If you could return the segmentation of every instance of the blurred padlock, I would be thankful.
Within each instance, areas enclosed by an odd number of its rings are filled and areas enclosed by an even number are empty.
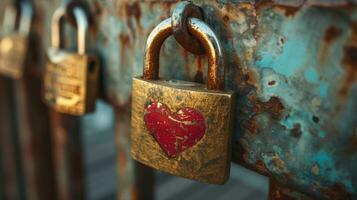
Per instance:
[[[4,21],[3,24],[0,37],[0,73],[6,76],[14,79],[18,79],[22,77],[24,69],[25,60],[27,55],[28,45],[28,39],[31,25],[32,15],[32,6],[28,3],[20,3],[19,21],[19,25],[16,29],[16,21],[17,11],[15,7],[11,5],[7,6],[5,9]]]
[[[87,16],[84,10],[78,6],[73,9],[73,16],[74,16],[77,28],[77,52],[73,52],[63,49],[64,38],[62,37],[63,25],[61,22],[65,15],[65,9],[61,8],[57,9],[54,14],[52,20],[52,36],[51,41],[52,45],[48,52],[48,58],[45,76],[45,99],[47,103],[57,111],[62,113],[79,116],[94,110],[97,93],[97,85],[99,70],[98,58],[94,55],[88,55],[86,52],[86,37],[88,26],[89,26]]]
[[[224,90],[224,68],[222,50],[217,37],[210,27],[204,22],[196,18],[188,18],[187,24],[188,29],[193,36],[199,40],[205,49],[208,60],[208,66],[207,85],[193,82],[159,79],[159,61],[160,49],[165,39],[169,37],[173,32],[170,19],[167,19],[156,26],[147,39],[145,56],[143,77],[134,78],[132,92],[132,124],[131,139],[132,143],[131,152],[134,159],[148,166],[176,175],[207,183],[222,184],[228,179],[230,169],[232,121],[234,95],[232,91]]]

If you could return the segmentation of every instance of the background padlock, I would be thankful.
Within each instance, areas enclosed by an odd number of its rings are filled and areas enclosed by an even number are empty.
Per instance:
[[[224,74],[223,55],[220,44],[215,34],[206,23],[196,18],[188,18],[188,30],[204,45],[208,59],[208,68],[207,85],[184,81],[164,80],[158,78],[159,60],[160,49],[165,39],[172,34],[171,20],[167,19],[159,24],[151,33],[147,41],[145,56],[143,78],[133,78],[132,113],[132,128],[131,137],[132,143],[131,152],[134,159],[148,166],[176,175],[208,183],[221,184],[225,183],[229,175],[231,152],[232,113],[232,106],[234,102],[234,95],[232,91],[224,91]]]
[[[72,52],[62,49],[64,39],[62,35],[63,26],[61,22],[66,13],[64,8],[57,9],[52,18],[52,28],[51,26],[52,35],[51,42],[52,46],[48,51],[48,59],[45,77],[45,99],[47,103],[57,111],[63,113],[74,115],[81,115],[94,110],[97,93],[97,84],[99,69],[98,60],[96,56],[86,54],[86,37],[88,26],[89,26],[87,16],[82,8],[76,6],[73,10],[73,15],[75,19],[77,28],[77,53]]]
[[[24,63],[27,55],[28,45],[28,40],[31,24],[33,13],[32,7],[29,2],[22,2],[19,7],[21,8],[19,12],[13,5],[9,5],[5,10],[4,19],[0,37],[0,73],[6,76],[14,79],[18,79],[22,77],[24,69]],[[16,16],[19,15],[19,24],[17,29],[16,25]]]

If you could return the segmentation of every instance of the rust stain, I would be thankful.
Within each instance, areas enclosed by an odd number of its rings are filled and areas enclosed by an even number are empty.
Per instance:
[[[321,63],[320,67],[321,67],[331,58],[330,53],[330,47],[333,42],[342,34],[342,30],[335,26],[330,26],[330,27],[326,29],[324,36],[321,41],[321,48],[319,54],[319,60]]]
[[[131,4],[130,3],[125,5],[126,15],[127,13],[128,18],[134,17],[138,23],[139,25],[141,14],[141,10],[138,2],[135,2]]]
[[[223,21],[226,25],[229,24],[230,18],[228,15],[224,15],[223,17]]]
[[[98,4],[98,0],[94,0],[93,3],[93,11],[94,15],[98,16],[102,14],[103,13],[103,9],[100,4],[99,2]]]
[[[339,183],[335,183],[335,184],[329,187],[320,189],[320,191],[325,198],[336,200],[347,200],[351,199],[351,197],[349,193],[347,191],[343,184]]]
[[[348,94],[353,84],[356,81],[357,77],[357,73],[356,75],[357,69],[357,47],[351,46],[349,46],[344,48],[344,53],[343,64],[345,71],[345,78],[339,91],[339,94],[344,97],[346,97]]]
[[[129,49],[130,43],[130,38],[127,34],[121,33],[119,35],[119,39],[120,43],[119,45],[121,49],[120,52],[120,73],[121,77],[124,77],[126,73],[125,72],[125,58],[128,47]]]
[[[324,36],[324,40],[326,43],[330,43],[334,41],[341,35],[342,31],[338,28],[334,26],[329,27],[326,31]]]
[[[124,16],[120,16],[121,18],[125,17],[126,19],[127,25],[133,36],[135,39],[136,33],[138,31],[142,32],[143,29],[141,25],[140,20],[142,13],[141,9],[140,8],[139,2],[131,2],[133,3],[128,2],[127,3],[123,3],[123,6],[121,6],[120,13],[125,13],[125,15]],[[136,27],[135,28],[133,22],[132,18],[134,18],[136,23]]]
[[[255,117],[253,117],[253,118],[242,123],[241,126],[243,129],[248,131],[249,133],[254,135],[257,134],[259,127],[258,123]]]
[[[191,77],[189,76],[190,74],[190,67],[188,59],[188,52],[183,48],[179,48],[179,52],[180,52],[184,61],[184,64],[185,78]]]
[[[273,156],[271,162],[272,160],[272,162],[279,170],[280,171],[285,171],[286,167],[285,169],[285,163],[281,158],[277,156]]]
[[[269,182],[269,199],[272,200],[294,200],[301,199],[308,200],[312,200],[314,199],[308,196],[286,187],[284,187],[280,185],[274,180],[271,178]]]
[[[269,172],[264,163],[262,160],[258,160],[255,164],[255,169],[260,173],[265,174],[269,174]]]
[[[203,75],[203,64],[202,60],[204,59],[204,56],[197,56],[196,62],[197,64],[197,71],[194,78],[195,82],[202,83],[204,82]]]
[[[275,96],[272,96],[267,102],[263,102],[259,101],[256,108],[257,109],[257,113],[261,112],[265,112],[270,114],[273,119],[280,119],[282,115],[285,108],[279,98]]]
[[[299,123],[295,123],[293,127],[290,131],[291,135],[296,138],[299,138],[300,137],[302,133],[301,129],[301,125]]]
[[[293,17],[296,13],[296,12],[300,10],[300,7],[284,6],[277,6],[278,10],[279,10],[283,11],[286,17]]]

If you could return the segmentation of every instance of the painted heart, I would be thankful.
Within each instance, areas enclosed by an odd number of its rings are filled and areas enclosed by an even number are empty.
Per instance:
[[[153,102],[145,108],[144,120],[147,128],[154,137],[161,147],[166,153],[170,157],[175,157],[179,153],[191,147],[197,143],[201,139],[202,139],[205,133],[205,121],[204,117],[200,112],[195,109],[187,107],[180,109],[176,113],[172,113],[170,109],[164,104],[157,102]]]

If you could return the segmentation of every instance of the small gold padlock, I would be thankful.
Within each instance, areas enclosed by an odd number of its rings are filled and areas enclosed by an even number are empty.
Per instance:
[[[0,38],[0,73],[4,75],[13,79],[20,79],[23,75],[25,60],[27,55],[28,43],[28,38],[30,30],[32,15],[32,8],[29,3],[22,3],[20,9],[21,7],[21,14],[18,28],[15,28],[16,20],[16,9],[12,6],[8,6],[5,10],[4,21],[2,31]]]
[[[52,46],[47,53],[48,59],[46,68],[44,86],[45,84],[45,99],[47,103],[57,111],[62,113],[79,116],[94,110],[97,93],[97,83],[99,70],[98,59],[96,56],[86,54],[86,35],[88,27],[88,20],[84,10],[77,6],[73,11],[77,27],[77,53],[71,52],[60,48],[63,46],[62,25],[61,21],[65,15],[65,9],[61,8],[57,9],[54,14],[52,20],[52,36],[51,40]]]
[[[146,46],[143,77],[133,78],[132,95],[132,105],[131,154],[134,159],[148,166],[176,175],[207,183],[220,184],[225,183],[229,176],[231,155],[231,139],[234,96],[233,91],[224,91],[224,74],[223,55],[220,43],[212,29],[204,22],[196,18],[190,18],[186,21],[189,32],[200,41],[205,49],[208,59],[208,68],[207,85],[192,82],[158,79],[160,49],[165,39],[169,37],[173,32],[170,19],[163,20],[149,35]]]

